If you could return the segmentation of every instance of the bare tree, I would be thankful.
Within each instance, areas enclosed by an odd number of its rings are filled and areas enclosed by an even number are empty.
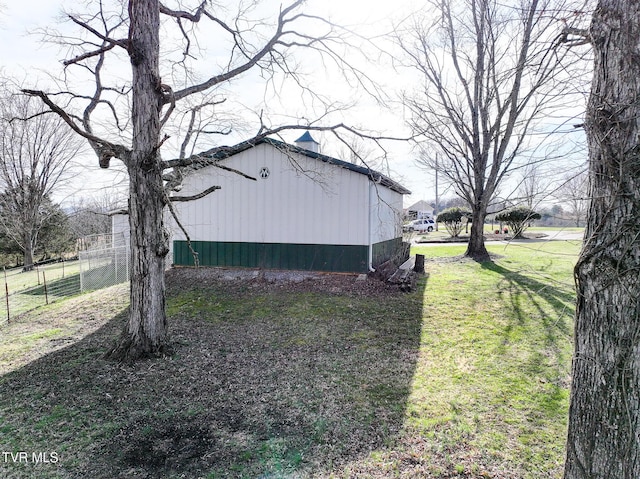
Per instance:
[[[1,100],[0,137],[0,187],[3,191],[0,195],[0,225],[3,229],[3,233],[13,241],[23,252],[23,262],[25,270],[33,269],[34,253],[41,229],[48,224],[48,213],[55,210],[45,207],[47,200],[68,176],[70,167],[81,146],[79,139],[57,115],[44,114],[40,103],[26,96],[10,96]]]
[[[458,2],[447,0],[431,0],[432,10],[436,12],[436,18],[417,21],[410,27],[408,35],[399,37],[399,43],[423,82],[423,88],[417,93],[405,96],[405,104],[412,113],[411,125],[416,135],[422,135],[423,144],[436,154],[423,160],[430,168],[437,168],[454,186],[457,194],[466,200],[473,213],[471,233],[466,255],[477,258],[488,258],[483,236],[483,225],[488,207],[501,183],[513,168],[529,161],[538,141],[534,134],[553,127],[544,125],[547,115],[554,110],[574,86],[569,75],[576,63],[574,53],[561,45],[574,31],[571,27],[582,18],[583,4],[571,5],[561,0],[527,0],[516,4],[494,0],[469,0]],[[437,152],[441,156],[436,166]]]
[[[89,93],[67,87],[55,93],[38,90],[25,90],[38,97],[89,142],[99,159],[100,166],[107,168],[114,157],[125,164],[129,180],[129,215],[131,231],[131,299],[130,316],[121,341],[111,353],[112,358],[133,359],[143,356],[164,354],[168,348],[164,280],[165,258],[169,250],[163,215],[166,206],[173,212],[172,202],[194,199],[216,191],[216,184],[194,197],[169,196],[179,189],[185,169],[199,162],[224,167],[213,159],[231,151],[225,147],[215,147],[199,154],[195,148],[196,141],[214,132],[224,134],[234,127],[233,122],[222,122],[218,113],[224,105],[231,82],[254,70],[275,88],[285,78],[314,102],[323,104],[323,99],[305,85],[304,75],[298,73],[292,52],[300,48],[321,55],[326,64],[332,63],[364,85],[368,78],[344,61],[344,43],[335,26],[321,18],[305,13],[303,0],[292,0],[278,11],[270,23],[249,15],[258,2],[240,5],[240,14],[230,18],[215,2],[200,1],[192,8],[185,6],[173,9],[157,0],[128,0],[120,11],[106,11],[106,2],[99,2],[96,13],[84,15],[69,15],[69,19],[81,29],[77,37],[51,36],[72,51],[72,56],[64,62],[67,69],[89,77],[93,86]],[[259,122],[249,143],[291,128],[335,131],[344,125],[323,125],[320,120],[327,121],[331,106],[316,120],[305,120],[304,124],[272,125],[264,114],[256,115]],[[208,38],[217,38],[215,64],[197,49]],[[169,133],[182,135],[172,159],[163,159],[162,153],[171,152]],[[131,69],[130,77],[106,64],[125,58]],[[228,46],[226,59],[220,60],[220,48]],[[195,69],[196,59],[202,60],[205,68]]]
[[[113,196],[106,191],[102,195],[92,198],[82,198],[76,199],[69,209],[69,222],[71,231],[75,239],[93,235],[101,235],[110,233],[111,229],[111,220],[110,213],[123,209],[121,199]]]
[[[566,207],[565,211],[567,211],[574,221],[576,227],[580,227],[586,216],[589,204],[589,196],[588,173],[585,169],[576,174],[572,173],[564,177],[564,181],[557,190],[556,197],[564,203]]]
[[[595,60],[593,78],[585,125],[589,146],[589,163],[590,201],[585,231],[585,241],[575,269],[577,293],[573,366],[565,479],[630,479],[640,477],[640,260],[639,250],[640,214],[640,106],[637,99],[640,88],[640,2],[627,0],[600,0],[593,16],[589,32]]]
[[[539,165],[535,164],[530,164],[525,166],[522,172],[517,193],[518,197],[524,205],[531,210],[536,209],[541,199],[545,194],[546,185],[542,177]]]

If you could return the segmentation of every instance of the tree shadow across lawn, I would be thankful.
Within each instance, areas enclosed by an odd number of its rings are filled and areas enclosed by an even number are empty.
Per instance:
[[[557,366],[558,378],[564,374],[569,360],[570,351],[568,347],[575,300],[575,292],[572,287],[560,284],[546,283],[538,280],[530,275],[526,275],[513,271],[493,262],[482,262],[482,267],[500,274],[503,278],[499,286],[498,294],[507,310],[507,323],[503,333],[503,345],[505,346],[520,334],[528,334],[528,344],[540,344],[540,349],[531,353],[532,362],[548,361],[544,357],[553,357],[553,361]],[[531,364],[533,374],[538,369],[535,364]]]
[[[0,407],[5,450],[57,453],[57,463],[0,463],[0,474],[4,477],[126,478],[203,477],[303,477],[325,474],[392,440],[401,428],[418,356],[425,281],[419,281],[420,289],[408,295],[368,281],[354,287],[353,278],[342,277],[284,285],[259,280],[216,282],[197,276],[202,272],[187,270],[169,275],[169,318],[175,353],[173,357],[122,365],[102,359],[102,355],[119,333],[126,316],[119,315],[93,334],[67,348],[41,358],[0,379]]]
[[[531,317],[532,311],[523,308],[524,304],[533,306],[535,315],[541,318],[550,344],[556,342],[556,331],[559,330],[563,333],[569,334],[569,328],[566,322],[569,304],[571,309],[575,300],[575,292],[573,288],[543,282],[535,279],[530,275],[526,275],[510,270],[491,261],[482,262],[482,267],[502,275],[503,281],[499,293],[507,292],[509,305],[514,314],[514,318],[519,324],[523,324]]]
[[[62,278],[47,282],[46,289],[44,283],[20,292],[22,294],[45,297],[45,295],[58,296],[69,296],[79,294],[81,290],[81,284],[80,273],[75,273],[77,274],[68,275]]]

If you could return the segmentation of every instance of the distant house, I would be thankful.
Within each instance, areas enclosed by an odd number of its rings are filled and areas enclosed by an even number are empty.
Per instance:
[[[321,154],[318,143],[307,132],[292,145],[268,137],[255,143],[243,143],[211,155],[211,161],[220,163],[225,169],[218,168],[213,164],[200,167],[185,176],[180,196],[196,195],[215,184],[222,188],[198,200],[174,204],[181,222],[189,235],[200,265],[344,272],[366,272],[402,252],[402,199],[409,191],[398,183],[378,172]],[[194,265],[194,259],[183,233],[173,225],[171,246],[174,265]],[[257,179],[252,181],[229,170],[240,171]]]
[[[433,219],[434,215],[434,208],[425,201],[421,200],[412,205],[405,209],[405,215],[407,219],[418,219],[429,218]]]

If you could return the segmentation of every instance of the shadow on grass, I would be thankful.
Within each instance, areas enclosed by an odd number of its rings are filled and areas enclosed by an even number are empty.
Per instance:
[[[71,295],[80,293],[80,273],[75,273],[77,274],[70,275],[51,281],[47,281],[46,293],[44,284],[21,291],[20,294],[36,296],[45,296],[45,294],[56,296],[60,296]]]
[[[491,262],[484,262],[482,267],[500,274],[503,278],[500,284],[499,295],[507,308],[508,321],[503,333],[502,349],[505,354],[514,347],[518,350],[522,334],[527,336],[526,343],[530,349],[521,357],[527,359],[519,366],[532,377],[540,377],[546,385],[542,393],[530,398],[547,414],[566,414],[566,397],[569,385],[569,367],[571,354],[570,339],[575,299],[575,293],[572,288],[542,282]]]
[[[507,301],[510,306],[515,321],[522,326],[533,315],[541,319],[546,336],[547,345],[553,347],[558,344],[557,333],[559,332],[565,335],[570,333],[570,329],[567,323],[568,313],[571,309],[575,300],[575,292],[571,289],[561,288],[548,283],[544,283],[533,278],[510,270],[492,262],[482,262],[482,268],[490,270],[499,274],[503,277],[500,293],[509,292]],[[523,308],[523,304],[534,307],[533,311]]]
[[[0,405],[4,451],[45,452],[57,454],[57,463],[0,462],[2,477],[128,478],[199,477],[294,477],[327,473],[393,440],[402,426],[419,350],[425,279],[417,292],[406,294],[379,289],[354,291],[339,287],[290,289],[258,282],[212,283],[180,291],[170,288],[169,307],[171,333],[176,345],[174,357],[125,365],[102,360],[102,354],[119,334],[125,315],[117,316],[98,331],[67,348],[41,358],[0,379]]]

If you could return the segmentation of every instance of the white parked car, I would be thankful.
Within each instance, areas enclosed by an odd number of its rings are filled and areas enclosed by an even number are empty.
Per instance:
[[[403,230],[407,232],[417,232],[421,233],[426,232],[431,232],[435,230],[436,225],[434,219],[420,219],[412,221],[408,224],[403,226]]]

